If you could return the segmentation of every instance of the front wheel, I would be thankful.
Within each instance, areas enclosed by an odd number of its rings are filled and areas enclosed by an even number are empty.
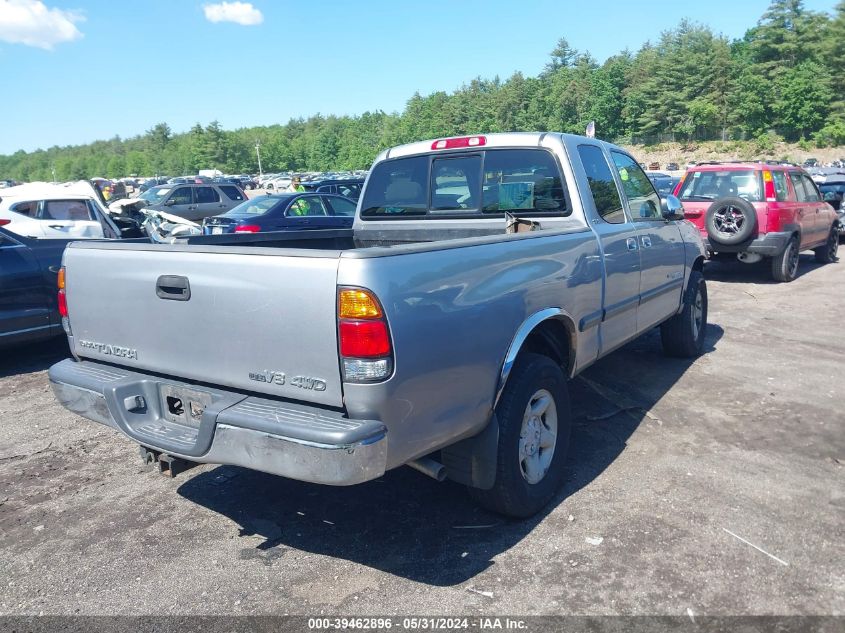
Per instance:
[[[569,443],[571,419],[568,391],[563,373],[559,366],[548,357],[536,354],[522,354],[514,366],[496,410],[499,427],[495,484],[490,490],[470,489],[470,494],[485,508],[509,516],[523,518],[531,516],[548,504],[562,483],[564,475],[564,465]]]
[[[669,356],[689,358],[701,355],[703,351],[707,324],[708,302],[706,283],[702,272],[696,270],[691,272],[683,302],[682,311],[665,322],[661,325],[661,339],[664,351]]]
[[[824,246],[814,249],[815,259],[822,263],[831,263],[836,261],[837,257],[839,242],[839,234],[837,228],[832,228],[827,241]]]
[[[797,276],[799,260],[799,245],[797,237],[793,236],[789,241],[781,254],[773,257],[771,262],[772,270],[772,276],[776,281],[783,282],[792,282]]]

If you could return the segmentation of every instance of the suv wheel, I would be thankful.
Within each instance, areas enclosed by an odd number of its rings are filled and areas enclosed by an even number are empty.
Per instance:
[[[536,354],[523,354],[516,362],[496,410],[499,427],[495,484],[490,490],[469,489],[470,493],[480,505],[488,509],[508,516],[524,518],[533,515],[544,507],[556,493],[564,477],[564,465],[570,437],[571,418],[566,380],[559,366],[548,357]]]
[[[751,203],[739,197],[731,197],[717,200],[707,209],[705,217],[705,226],[710,240],[716,244],[729,245],[734,245],[742,243],[754,236],[757,226],[757,216],[756,211]]]
[[[838,247],[839,243],[839,236],[838,231],[835,226],[834,228],[832,228],[827,241],[824,246],[814,249],[815,259],[822,263],[831,263],[837,260]]]
[[[799,245],[797,237],[793,236],[789,241],[781,254],[772,258],[772,276],[776,281],[785,282],[789,282],[795,279],[797,275],[799,260]]]
[[[703,351],[707,322],[708,302],[705,278],[700,271],[693,271],[690,276],[681,312],[663,323],[661,327],[661,340],[665,353],[670,356],[690,358],[700,355]]]

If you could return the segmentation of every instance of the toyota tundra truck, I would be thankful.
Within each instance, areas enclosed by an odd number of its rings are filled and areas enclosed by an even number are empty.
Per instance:
[[[549,502],[562,482],[571,426],[567,381],[592,363],[657,325],[667,354],[690,357],[702,352],[707,318],[707,294],[702,269],[706,254],[700,236],[675,197],[660,198],[636,160],[621,148],[598,140],[560,133],[507,133],[419,141],[381,152],[368,174],[351,229],[190,237],[178,244],[76,242],[65,251],[58,302],[74,357],[52,366],[48,375],[56,397],[67,409],[117,430],[141,446],[146,458],[235,465],[318,484],[352,486],[407,464],[435,478],[464,483],[482,506],[510,516],[528,517]]]

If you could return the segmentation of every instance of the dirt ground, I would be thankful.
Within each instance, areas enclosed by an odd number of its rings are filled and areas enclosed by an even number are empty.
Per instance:
[[[706,266],[711,307],[706,354],[694,362],[664,358],[656,331],[602,360],[571,383],[575,421],[567,484],[547,510],[530,521],[509,521],[476,508],[459,485],[440,484],[406,467],[354,488],[330,488],[296,482],[233,467],[199,466],[171,480],[142,466],[135,445],[108,428],[72,415],[53,400],[45,370],[67,353],[62,341],[0,354],[0,614],[559,614],[727,615],[732,614],[845,614],[845,472],[845,336],[845,261],[823,267],[804,254],[799,278],[791,284],[771,284],[765,266],[713,262]]]

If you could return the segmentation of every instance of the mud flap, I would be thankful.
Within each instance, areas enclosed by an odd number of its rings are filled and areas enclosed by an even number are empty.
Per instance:
[[[441,450],[441,459],[446,469],[447,478],[458,483],[485,490],[492,488],[495,482],[497,461],[499,426],[495,412],[485,429],[475,436],[460,441]]]

